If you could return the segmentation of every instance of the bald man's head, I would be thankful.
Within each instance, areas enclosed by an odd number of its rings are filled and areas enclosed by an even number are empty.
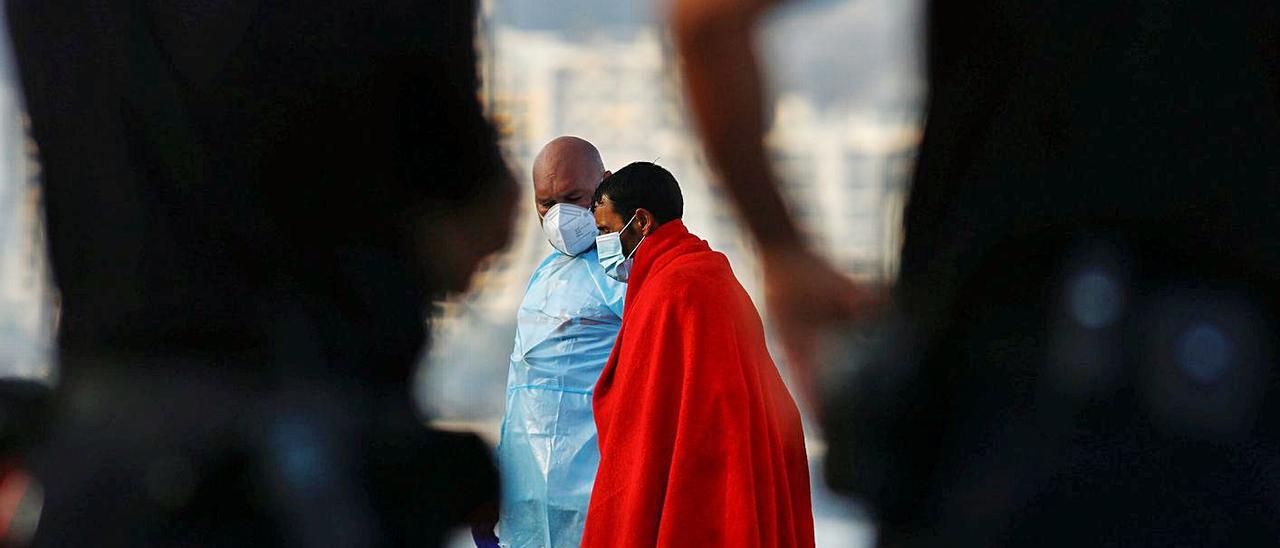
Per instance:
[[[540,216],[557,203],[569,203],[589,209],[595,189],[599,183],[610,174],[604,167],[600,154],[594,145],[578,137],[561,136],[546,144],[535,159],[532,174],[536,207]]]

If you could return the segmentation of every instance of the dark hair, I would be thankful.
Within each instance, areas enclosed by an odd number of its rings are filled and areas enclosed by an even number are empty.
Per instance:
[[[605,180],[597,187],[593,199],[594,206],[602,205],[604,196],[608,196],[615,210],[627,221],[637,209],[644,208],[651,213],[659,224],[683,217],[683,199],[678,183],[672,174],[662,167],[650,162],[635,162],[626,166]]]

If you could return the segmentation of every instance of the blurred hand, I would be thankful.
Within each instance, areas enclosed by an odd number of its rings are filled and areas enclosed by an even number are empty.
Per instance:
[[[802,392],[801,397],[812,404],[817,404],[817,368],[816,357],[823,331],[874,318],[888,302],[888,295],[883,286],[859,283],[838,271],[827,261],[810,251],[799,247],[790,247],[780,250],[764,250],[763,265],[766,307],[780,338],[790,371]],[[812,405],[815,410],[821,406]]]

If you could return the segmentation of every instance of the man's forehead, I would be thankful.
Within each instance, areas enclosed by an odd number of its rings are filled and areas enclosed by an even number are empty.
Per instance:
[[[567,195],[576,192],[589,193],[594,191],[593,185],[599,182],[590,182],[590,178],[580,174],[553,171],[534,175],[534,189],[536,195],[546,197]]]

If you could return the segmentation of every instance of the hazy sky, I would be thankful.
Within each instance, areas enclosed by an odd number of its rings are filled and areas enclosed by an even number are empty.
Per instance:
[[[825,2],[796,2],[777,13],[766,31],[762,49],[769,60],[768,69],[775,87],[804,93],[823,106],[842,106],[856,110],[896,108],[918,101],[922,96],[919,73],[923,45],[920,33],[920,0],[834,0]]]
[[[920,0],[792,0],[777,11],[766,28],[762,49],[769,62],[770,81],[775,89],[803,93],[823,108],[845,108],[855,110],[880,110],[918,103],[922,95],[918,74],[921,39],[919,31]],[[495,22],[500,25],[559,33],[567,39],[589,41],[652,26],[662,21],[658,14],[670,0],[495,0]]]
[[[656,5],[655,1],[633,0],[495,0],[495,18],[498,23],[531,30],[544,30],[562,32],[572,35],[582,35],[608,27],[631,27],[651,24],[655,21]]]

